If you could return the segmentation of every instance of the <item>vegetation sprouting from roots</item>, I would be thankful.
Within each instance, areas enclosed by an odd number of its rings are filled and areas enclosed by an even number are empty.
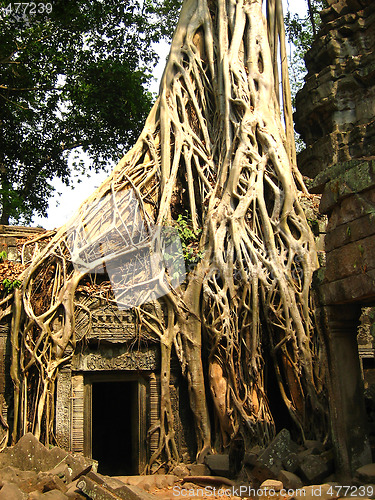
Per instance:
[[[150,470],[166,462],[169,466],[179,461],[174,432],[170,393],[171,355],[174,349],[189,387],[190,406],[194,414],[198,461],[215,446],[224,449],[240,437],[246,445],[265,444],[275,435],[275,420],[270,408],[265,380],[266,361],[271,364],[278,389],[301,439],[326,436],[326,411],[322,352],[314,327],[310,299],[310,287],[317,260],[314,241],[300,204],[300,196],[307,196],[295,165],[280,1],[267,1],[268,29],[262,15],[262,0],[185,0],[156,102],[135,146],[123,158],[103,185],[81,206],[78,214],[36,255],[24,275],[21,289],[15,290],[12,324],[12,377],[14,385],[14,438],[29,430],[47,443],[53,440],[55,380],[60,367],[69,362],[77,345],[78,322],[90,329],[90,311],[83,298],[88,277],[86,267],[76,262],[98,264],[105,258],[107,268],[116,263],[126,296],[143,288],[143,302],[134,307],[141,342],[158,342],[161,351],[160,418],[157,427],[149,431],[158,435],[158,446],[148,465]],[[173,226],[189,221],[195,258],[183,283],[175,288],[164,268],[150,281],[142,266],[122,267],[136,249],[141,252],[157,227]],[[284,108],[287,135],[281,123],[279,104],[275,89],[279,40],[281,49]],[[115,297],[99,285],[91,287],[91,294],[104,294],[121,307],[121,294]],[[152,301],[152,288],[155,284],[165,295]],[[213,406],[215,418],[211,421],[208,405]]]

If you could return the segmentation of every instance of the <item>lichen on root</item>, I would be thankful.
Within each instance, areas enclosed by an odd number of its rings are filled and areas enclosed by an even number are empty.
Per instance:
[[[194,412],[198,461],[215,446],[225,448],[240,436],[247,446],[267,443],[275,434],[275,417],[270,408],[265,380],[265,363],[272,363],[280,394],[301,437],[326,435],[324,368],[319,362],[321,351],[314,327],[310,301],[312,274],[317,266],[314,240],[300,205],[302,179],[296,168],[290,130],[287,139],[280,119],[280,109],[275,91],[274,65],[261,0],[185,0],[161,84],[159,96],[134,147],[127,153],[100,188],[81,206],[75,218],[59,230],[51,242],[36,256],[23,277],[22,289],[15,291],[12,327],[12,374],[15,390],[15,424],[13,436],[30,431],[48,443],[53,434],[54,404],[54,385],[59,368],[70,360],[76,346],[76,320],[86,314],[88,329],[90,312],[75,291],[86,278],[85,266],[73,265],[90,261],[100,265],[104,258],[107,266],[115,265],[129,277],[129,269],[120,267],[134,250],[143,251],[155,228],[176,224],[177,212],[187,211],[194,232],[199,235],[200,262],[191,267],[183,284],[175,288],[164,268],[151,283],[163,290],[163,297],[152,301],[151,285],[141,266],[135,266],[131,279],[123,284],[128,293],[144,286],[144,302],[151,301],[151,308],[138,303],[134,308],[143,339],[159,342],[161,354],[161,407],[159,423],[149,434],[158,433],[158,447],[147,466],[177,463],[179,459],[173,428],[173,414],[169,390],[171,353],[174,348],[188,383],[191,408]],[[282,23],[282,12],[270,0],[269,9],[273,48]],[[213,404],[216,422],[211,422],[208,406],[209,399]],[[288,115],[286,122],[290,129],[290,110],[284,106]]]

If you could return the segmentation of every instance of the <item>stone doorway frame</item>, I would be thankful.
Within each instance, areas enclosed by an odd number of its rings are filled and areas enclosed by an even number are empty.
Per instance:
[[[132,446],[134,451],[135,456],[138,456],[138,463],[135,468],[135,473],[141,474],[145,469],[147,462],[147,447],[146,436],[148,423],[147,420],[148,416],[147,407],[147,394],[148,378],[140,374],[121,371],[113,371],[111,372],[88,372],[84,373],[84,378],[83,397],[84,401],[83,412],[84,417],[83,440],[83,451],[85,456],[92,457],[92,387],[93,383],[102,382],[108,383],[113,382],[132,382],[137,384],[136,391],[135,404],[133,410],[133,420],[135,428],[133,434]]]

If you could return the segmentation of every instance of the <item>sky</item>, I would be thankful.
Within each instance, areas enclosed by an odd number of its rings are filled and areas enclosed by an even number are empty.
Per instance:
[[[61,181],[57,180],[53,182],[56,192],[55,196],[50,199],[48,213],[47,217],[34,217],[32,224],[34,226],[40,226],[46,229],[52,229],[60,227],[72,217],[79,207],[107,177],[108,173],[103,172],[96,174],[91,172],[89,177],[84,176],[80,178],[81,182],[73,181],[73,188],[65,186]],[[169,51],[169,43],[162,42],[157,45],[157,51],[160,57],[159,62],[153,72],[154,80],[150,88],[151,92],[158,93],[159,85]],[[305,14],[307,9],[307,0],[283,0],[284,8],[284,13],[288,9],[293,13]]]

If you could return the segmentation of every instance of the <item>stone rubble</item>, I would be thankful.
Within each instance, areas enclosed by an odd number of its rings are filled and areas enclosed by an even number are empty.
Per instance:
[[[242,469],[238,477],[230,477],[230,466],[227,455],[211,455],[206,457],[205,464],[178,464],[169,475],[156,474],[151,476],[123,476],[109,477],[97,473],[97,462],[79,455],[69,453],[57,447],[48,450],[30,433],[21,438],[15,446],[0,453],[0,500],[152,500],[185,497],[193,497],[219,499],[250,498],[247,493],[250,487],[258,493],[251,498],[299,500],[300,496],[305,500],[335,500],[344,496],[336,493],[333,471],[332,452],[321,443],[316,441],[306,441],[303,447],[292,441],[289,431],[283,429],[265,449],[257,446],[243,456]],[[365,499],[375,497],[375,464],[369,464],[360,468],[356,471],[350,497]],[[219,471],[229,477],[221,477],[215,474]],[[294,472],[289,471],[286,467],[294,468]]]

